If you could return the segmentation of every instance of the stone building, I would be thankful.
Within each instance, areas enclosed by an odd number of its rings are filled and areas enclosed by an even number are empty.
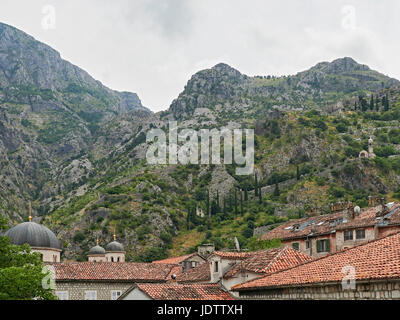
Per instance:
[[[363,158],[372,159],[376,157],[375,153],[374,155],[374,151],[373,144],[374,142],[371,136],[368,141],[368,151],[362,150],[359,155],[359,158]]]
[[[154,261],[151,263],[156,264],[166,264],[164,263],[171,264],[180,265],[182,268],[182,272],[185,272],[193,268],[206,262],[206,261],[207,260],[197,253],[191,253],[193,254],[188,254],[183,256],[173,257],[161,260]]]
[[[225,288],[230,291],[233,286],[250,280],[258,278],[267,274],[292,267],[311,260],[311,257],[291,248],[286,246],[284,247],[272,249],[253,252],[226,252],[216,251],[209,257],[210,275],[210,283],[219,283]]]
[[[332,206],[332,214],[316,216],[289,221],[270,231],[261,236],[261,239],[271,240],[277,238],[281,239],[282,243],[314,257],[319,257],[358,245],[358,244],[377,239],[400,230],[400,203],[392,203],[384,204],[384,199],[376,198],[370,198],[370,207],[361,211],[360,207],[355,207],[350,203],[338,206]],[[343,206],[347,209],[336,211],[337,207],[344,209]]]
[[[55,272],[55,294],[62,300],[116,300],[136,283],[165,283],[171,280],[172,274],[178,274],[181,268],[180,266],[173,264],[132,263],[124,262],[77,262],[75,263],[56,263],[52,264]]]
[[[400,233],[398,232],[381,239],[366,243],[323,257],[313,260],[290,269],[274,273],[255,280],[238,285],[232,288],[243,299],[365,299],[400,299]]]

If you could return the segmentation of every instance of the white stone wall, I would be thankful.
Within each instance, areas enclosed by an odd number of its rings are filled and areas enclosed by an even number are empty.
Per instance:
[[[107,262],[125,262],[125,253],[123,252],[106,252],[105,257]]]
[[[126,290],[127,290],[135,284],[133,283],[129,283],[121,282],[123,283],[111,282],[77,282],[79,281],[64,282],[56,281],[56,287],[55,291],[68,291],[69,300],[85,300],[85,291],[97,291],[97,300],[112,300],[112,291],[117,290],[121,291],[121,294],[124,294]]]
[[[51,263],[56,262],[60,262],[60,256],[61,250],[57,250],[49,248],[32,248],[32,252],[37,252],[41,254],[43,262]]]

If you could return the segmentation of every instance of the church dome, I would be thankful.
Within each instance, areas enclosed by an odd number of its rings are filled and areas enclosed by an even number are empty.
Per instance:
[[[95,245],[97,246],[91,248],[89,251],[88,255],[104,255],[105,253],[105,249],[98,245]]]
[[[114,241],[110,243],[106,246],[106,251],[123,252],[124,250],[124,248],[122,244],[116,241]]]
[[[5,235],[9,237],[12,243],[16,245],[22,245],[26,243],[35,248],[44,248],[61,249],[60,242],[52,231],[46,227],[42,225],[38,224],[34,222],[24,222],[8,230]]]

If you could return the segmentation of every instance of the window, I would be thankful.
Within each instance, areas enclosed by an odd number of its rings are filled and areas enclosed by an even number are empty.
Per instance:
[[[344,241],[353,240],[353,232],[352,230],[350,231],[344,231]]]
[[[361,229],[363,230],[357,230],[356,233],[356,239],[365,239],[365,229]]]
[[[310,240],[306,240],[306,249],[310,249],[311,245],[311,241]]]
[[[196,267],[197,263],[198,262],[192,261],[192,268]]]
[[[111,262],[114,262],[114,257],[111,257]]]
[[[329,239],[325,239],[323,240],[317,240],[316,245],[317,243],[317,252],[329,252],[330,250],[330,246]]]
[[[60,300],[69,300],[69,295],[68,291],[56,291],[55,294],[58,298]]]
[[[292,244],[293,249],[298,250],[299,250],[299,243],[297,242],[293,243]]]
[[[85,291],[85,300],[97,300],[97,291]]]
[[[111,293],[111,298],[112,300],[116,300],[121,296],[122,292],[123,291],[117,290],[112,290]]]
[[[214,268],[215,266],[214,271],[215,272],[219,272],[219,269],[218,262],[215,262]]]

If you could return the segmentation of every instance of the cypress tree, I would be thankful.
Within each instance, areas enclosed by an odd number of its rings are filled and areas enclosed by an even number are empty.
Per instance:
[[[280,196],[280,192],[279,187],[277,182],[275,185],[275,189],[273,194],[275,197],[279,197]]]
[[[254,174],[254,196],[257,197],[258,195],[258,187],[257,178],[257,174]]]
[[[370,104],[370,109],[372,112],[375,108],[374,103],[374,99],[373,95],[371,95]]]
[[[243,193],[241,189],[240,190],[240,200],[241,212],[242,216],[244,214],[243,199]]]
[[[300,180],[300,172],[299,167],[297,164],[296,171],[296,176],[297,180]]]
[[[259,199],[259,204],[262,204],[262,196],[261,187],[260,185],[258,193]]]
[[[237,196],[237,192],[235,187],[234,189],[234,201],[235,211],[235,215],[239,214],[238,213],[238,209]]]
[[[207,196],[206,203],[207,211],[207,215],[210,219],[211,216],[210,203],[210,196],[209,189],[207,189]]]

